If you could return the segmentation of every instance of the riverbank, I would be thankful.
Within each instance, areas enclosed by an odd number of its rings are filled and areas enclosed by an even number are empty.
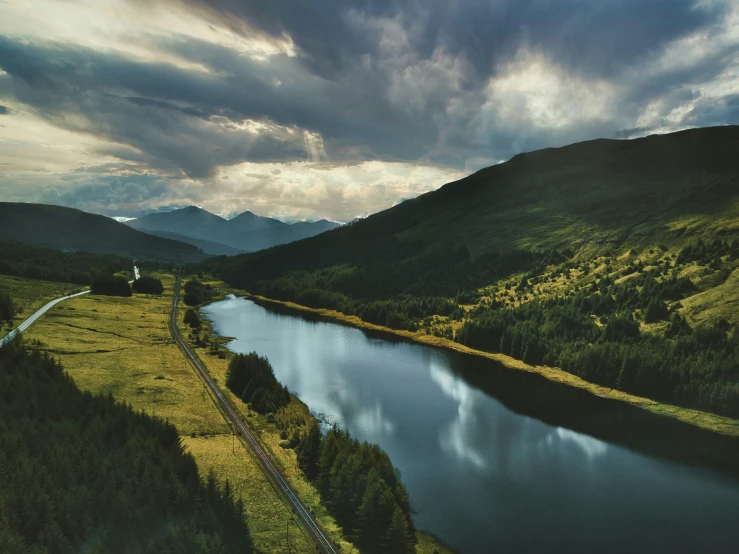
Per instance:
[[[186,306],[180,305],[177,320],[181,334],[188,342],[197,356],[217,383],[223,393],[244,419],[301,499],[309,508],[323,528],[335,543],[340,545],[342,552],[349,554],[359,554],[358,550],[346,537],[334,519],[328,512],[314,483],[306,479],[299,467],[295,450],[287,445],[286,438],[296,430],[303,430],[320,421],[310,411],[308,405],[293,393],[290,404],[275,414],[262,415],[253,411],[237,397],[224,385],[229,363],[236,354],[221,348],[232,339],[219,335],[213,331],[211,321],[205,317],[201,318],[200,336],[208,336],[210,342],[217,344],[219,348],[213,349],[199,345],[193,340],[183,321],[183,317]],[[432,535],[419,531],[417,535],[416,554],[453,554],[452,550]],[[244,291],[240,291],[224,286],[221,282],[205,281],[217,288],[214,299],[208,304],[222,300],[229,294],[242,295]]]
[[[588,392],[599,397],[626,403],[654,414],[669,417],[696,427],[730,437],[739,438],[739,421],[726,417],[663,403],[588,382],[559,368],[546,366],[533,366],[505,355],[473,349],[449,339],[412,331],[399,330],[366,322],[355,316],[350,316],[333,310],[312,308],[291,302],[277,300],[232,289],[228,290],[234,294],[240,294],[260,302],[292,310],[298,313],[311,314],[325,320],[391,336],[397,337],[427,346],[445,349],[492,360],[509,369],[527,372],[539,375],[552,382],[569,386]]]

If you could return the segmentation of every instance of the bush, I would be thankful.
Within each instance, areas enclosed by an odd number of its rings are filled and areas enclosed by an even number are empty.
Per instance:
[[[185,292],[184,299],[185,304],[189,306],[196,306],[204,303],[210,301],[213,295],[212,287],[202,283],[196,279],[191,279],[185,283],[184,288]]]
[[[659,299],[651,300],[646,309],[644,321],[647,323],[652,323],[663,320],[668,318],[669,312],[665,302]]]
[[[133,292],[145,294],[163,294],[163,286],[161,280],[148,276],[143,276],[133,282],[132,287]]]
[[[195,329],[200,328],[201,324],[199,317],[196,311],[192,308],[188,308],[184,316],[184,323],[188,325],[190,328]]]
[[[14,305],[10,296],[8,292],[0,289],[0,322],[5,321],[11,321],[16,313]]]
[[[98,294],[103,295],[128,297],[132,295],[131,287],[125,277],[111,275],[109,276],[98,277],[93,280],[91,288],[92,294]]]

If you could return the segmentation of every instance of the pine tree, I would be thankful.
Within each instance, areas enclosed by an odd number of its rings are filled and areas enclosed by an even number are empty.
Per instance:
[[[408,554],[414,551],[412,538],[409,530],[408,521],[400,508],[397,505],[393,511],[389,526],[382,539],[383,552],[387,554]]]
[[[301,442],[296,451],[299,466],[309,480],[313,481],[318,477],[319,471],[319,462],[321,455],[321,433],[318,424],[313,424],[305,437]]]

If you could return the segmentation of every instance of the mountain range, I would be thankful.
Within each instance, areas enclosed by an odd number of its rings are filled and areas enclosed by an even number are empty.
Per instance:
[[[38,245],[60,250],[68,250],[116,254],[136,258],[189,262],[201,260],[206,256],[193,245],[144,233],[104,216],[91,214],[75,209],[57,206],[39,204],[0,202],[0,240],[4,240]]]
[[[739,232],[739,125],[697,129],[630,140],[601,139],[517,155],[507,162],[486,168],[467,177],[326,234],[248,258],[297,268],[302,263],[315,267],[342,263],[361,256],[356,249],[361,244],[364,251],[382,249],[392,243],[413,252],[464,246],[475,257],[486,253],[518,249],[568,249],[586,254],[664,242],[669,244],[703,236],[710,239],[715,233],[728,234]]]
[[[231,255],[247,252],[251,252],[307,238],[338,227],[339,224],[325,220],[313,222],[301,222],[290,224],[271,218],[259,216],[249,211],[228,220],[195,206],[166,212],[150,214],[125,223],[133,228],[157,236],[174,239],[192,244],[209,254],[218,255]]]
[[[222,278],[230,284],[266,298],[333,311],[332,318],[387,327],[432,344],[460,345],[494,354],[507,363],[527,364],[530,369],[600,394],[631,394],[627,401],[642,407],[644,398],[739,419],[739,207],[739,126],[722,126],[628,140],[597,140],[527,153],[352,224],[302,241],[246,255],[209,258],[196,267]],[[715,419],[700,424],[716,430]]]

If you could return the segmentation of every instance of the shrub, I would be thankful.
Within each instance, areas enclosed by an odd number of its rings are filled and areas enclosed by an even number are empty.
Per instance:
[[[184,299],[185,304],[189,306],[196,306],[209,301],[213,295],[212,287],[202,283],[196,279],[191,279],[185,283],[184,288],[185,292]]]
[[[666,319],[669,315],[668,309],[664,301],[655,298],[648,303],[645,314],[645,323],[651,323]]]
[[[133,282],[132,287],[133,292],[145,294],[163,294],[163,286],[161,280],[148,276],[143,276]]]
[[[195,329],[200,328],[201,324],[199,317],[196,311],[192,308],[188,308],[184,316],[184,323],[188,325],[190,328]]]
[[[131,287],[125,277],[109,275],[111,276],[103,276],[95,278],[92,283],[91,290],[92,294],[98,294],[103,295],[128,297],[132,295]]]
[[[8,292],[0,289],[0,321],[8,321],[12,320],[16,312],[15,307],[10,296]]]

